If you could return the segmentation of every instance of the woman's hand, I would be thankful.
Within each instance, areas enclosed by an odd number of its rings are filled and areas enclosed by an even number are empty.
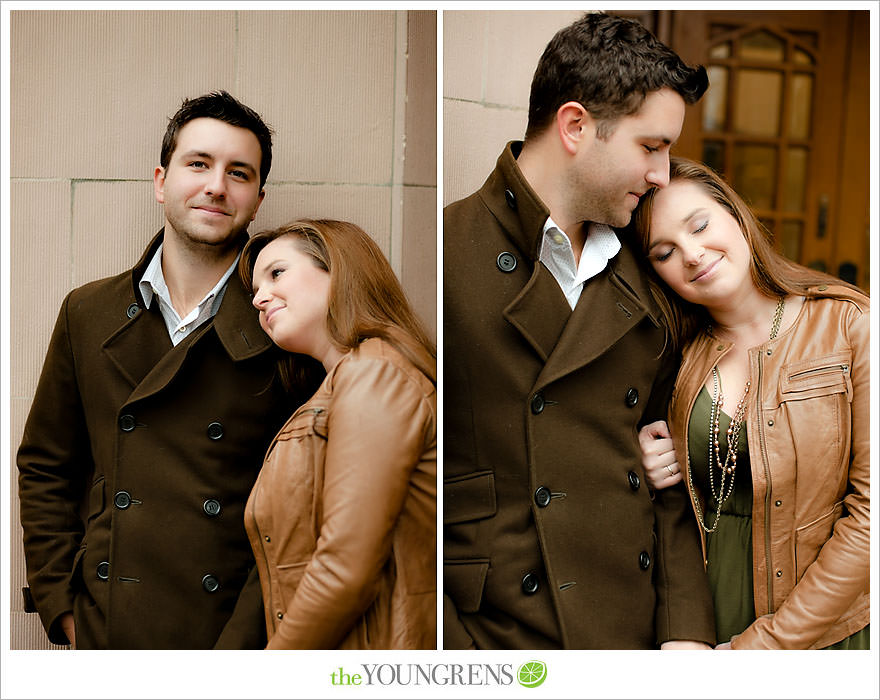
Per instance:
[[[666,488],[680,482],[682,478],[680,467],[677,462],[672,439],[666,421],[658,421],[646,425],[640,430],[638,438],[642,454],[642,463],[649,486],[656,490]]]

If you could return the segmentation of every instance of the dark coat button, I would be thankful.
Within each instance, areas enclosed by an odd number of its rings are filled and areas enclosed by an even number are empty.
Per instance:
[[[207,434],[210,439],[214,440],[218,440],[222,438],[224,434],[224,432],[222,424],[218,422],[212,422],[207,429]]]
[[[537,575],[533,573],[528,573],[523,578],[521,584],[521,588],[524,594],[529,595],[535,594],[539,588],[539,580]]]
[[[109,562],[104,561],[99,564],[96,569],[97,577],[101,580],[108,580],[109,576]]]
[[[127,491],[121,490],[114,495],[114,504],[117,508],[122,509],[127,509],[131,504],[132,500],[130,495]]]
[[[626,393],[625,400],[628,407],[633,407],[637,404],[639,399],[639,394],[636,388],[630,388]]]
[[[215,576],[211,574],[206,574],[202,580],[202,585],[205,591],[209,593],[213,593],[220,589],[220,585],[219,581]]]
[[[509,208],[513,210],[517,210],[517,203],[515,195],[511,189],[506,189],[504,194],[506,202]]]
[[[140,308],[137,303],[133,303],[128,306],[126,312],[127,318],[132,318],[136,316],[140,312]]]
[[[627,477],[629,482],[630,488],[634,491],[638,490],[640,486],[640,480],[637,474],[633,471],[629,471]]]
[[[134,430],[136,426],[135,418],[129,414],[124,414],[119,419],[119,425],[122,431],[126,432],[130,432]]]
[[[496,259],[496,264],[499,270],[506,273],[513,272],[517,266],[517,260],[513,253],[507,252],[501,252]]]
[[[639,556],[639,565],[642,570],[646,570],[650,567],[651,563],[651,557],[646,551],[642,551]]]
[[[218,500],[212,498],[204,501],[203,506],[204,512],[209,516],[218,516],[221,510],[221,506]]]
[[[543,412],[545,405],[545,401],[542,393],[538,391],[534,396],[531,401],[530,407],[533,414],[537,415]]]
[[[534,492],[534,500],[539,507],[544,508],[550,504],[551,498],[551,492],[547,487],[541,486]]]

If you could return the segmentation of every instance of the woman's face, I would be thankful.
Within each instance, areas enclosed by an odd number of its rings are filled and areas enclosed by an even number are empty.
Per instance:
[[[648,245],[649,260],[661,279],[675,292],[687,301],[709,307],[724,306],[735,302],[753,284],[750,275],[751,251],[736,219],[707,193],[701,185],[685,180],[676,180],[654,194]]]
[[[328,272],[318,267],[311,257],[301,252],[292,236],[283,236],[272,241],[261,250],[255,262],[253,277],[253,305],[260,311],[259,320],[262,327],[276,345],[287,351],[309,355],[321,361],[330,343],[326,323],[329,300],[330,276]]]

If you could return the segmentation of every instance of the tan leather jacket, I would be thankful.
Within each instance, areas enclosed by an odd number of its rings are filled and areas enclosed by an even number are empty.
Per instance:
[[[732,648],[821,648],[840,641],[869,623],[869,304],[867,298],[840,287],[822,287],[812,290],[823,298],[807,298],[793,326],[780,333],[776,339],[749,350],[753,397],[746,414],[753,488],[752,527],[756,621],[732,640]],[[670,428],[674,437],[679,464],[687,464],[688,422],[696,397],[715,364],[732,346],[704,333],[686,348],[670,407]],[[706,499],[699,495],[704,513]]]
[[[246,507],[245,524],[259,569],[270,648],[326,649],[331,648],[370,649],[436,648],[436,395],[433,383],[383,340],[369,339],[341,359],[312,398],[292,415],[272,443]]]

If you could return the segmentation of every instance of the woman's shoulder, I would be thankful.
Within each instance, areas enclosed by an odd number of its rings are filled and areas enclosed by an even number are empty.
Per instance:
[[[821,312],[830,313],[847,311],[865,314],[869,313],[870,303],[868,295],[860,290],[856,290],[844,285],[823,284],[808,288],[806,296],[811,305]]]
[[[434,385],[415,365],[390,343],[381,338],[373,337],[361,342],[359,346],[348,353],[338,364],[334,370],[337,376],[341,374],[356,374],[360,375],[379,374],[389,377],[396,376],[400,379],[415,383],[422,392],[430,393],[434,392]]]

